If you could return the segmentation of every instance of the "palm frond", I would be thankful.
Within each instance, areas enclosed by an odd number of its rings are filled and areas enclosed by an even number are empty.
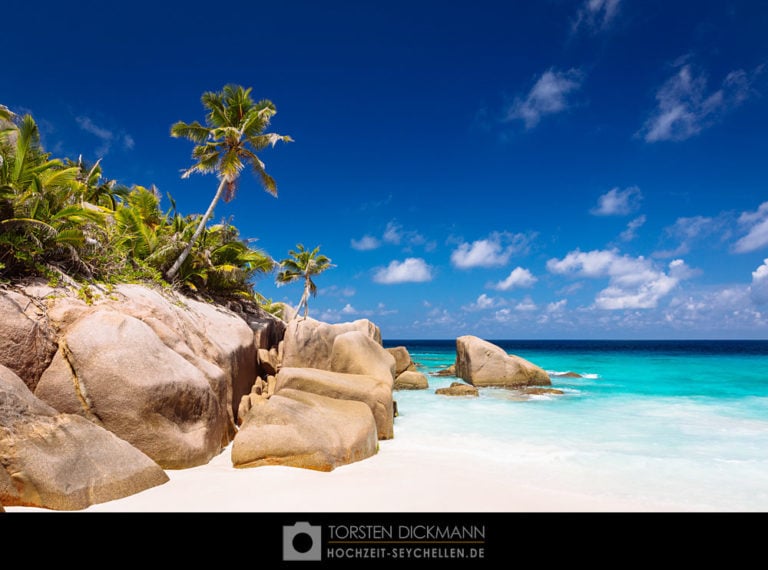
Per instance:
[[[15,114],[9,110],[6,106],[2,105],[0,105],[0,119],[7,121],[11,121],[14,118]]]
[[[210,134],[210,130],[196,121],[188,124],[182,121],[179,121],[172,125],[170,132],[171,136],[175,138],[186,138],[196,143],[201,144],[207,140]]]
[[[31,218],[12,218],[6,220],[0,221],[0,225],[7,227],[10,227],[18,225],[41,229],[49,238],[55,238],[58,232],[54,227],[42,221]]]
[[[55,238],[56,243],[69,245],[76,248],[80,248],[83,247],[85,241],[85,237],[81,229],[65,229],[60,231],[59,231]]]
[[[206,92],[202,95],[201,100],[203,105],[208,111],[206,118],[206,124],[210,127],[227,125],[227,115],[222,96],[221,94],[213,92]]]
[[[39,131],[37,125],[34,120],[30,115],[24,115],[18,127],[18,133],[16,141],[15,158],[13,176],[14,181],[19,180],[20,176],[25,164],[29,150],[34,147],[39,140]]]

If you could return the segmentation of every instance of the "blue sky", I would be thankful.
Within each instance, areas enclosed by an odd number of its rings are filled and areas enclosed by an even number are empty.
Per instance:
[[[452,338],[463,333],[498,338],[766,338],[768,327],[768,3],[755,1],[545,0],[526,2],[330,2],[235,2],[206,9],[191,2],[43,3],[4,6],[0,102],[19,112],[31,112],[40,123],[46,148],[58,155],[101,159],[107,174],[125,184],[154,185],[173,196],[183,212],[202,212],[216,189],[214,176],[180,179],[180,171],[190,164],[191,143],[168,136],[171,123],[203,119],[200,95],[230,82],[252,87],[255,98],[270,98],[279,109],[270,129],[296,139],[261,155],[280,190],[277,200],[265,193],[253,177],[245,174],[236,200],[216,209],[216,220],[229,218],[277,260],[299,242],[330,255],[336,267],[316,279],[321,294],[310,302],[311,316],[331,321],[368,317],[381,326],[384,338]],[[298,303],[300,285],[278,288],[266,277],[256,287],[269,298]]]

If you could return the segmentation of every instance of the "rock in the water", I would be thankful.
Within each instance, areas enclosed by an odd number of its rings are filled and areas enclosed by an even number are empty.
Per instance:
[[[0,365],[4,365],[15,372],[31,390],[35,389],[40,377],[50,363],[56,350],[55,336],[49,325],[46,317],[30,298],[18,293],[2,290],[0,294]]]
[[[428,388],[428,379],[423,373],[407,370],[401,373],[396,379],[394,385],[394,390],[419,390]]]
[[[580,374],[575,372],[569,371],[568,372],[560,373],[554,373],[553,376],[560,378],[582,378],[584,377]]]
[[[474,336],[467,335],[458,338],[456,342],[457,348],[456,375],[475,386],[482,387],[492,386],[505,387],[517,387],[531,385],[551,385],[551,381],[547,373],[540,367],[520,357],[508,354],[501,348],[491,343]]]
[[[352,331],[338,335],[334,340],[330,361],[330,370],[338,372],[367,375],[373,377],[392,388],[394,380],[395,358],[368,336],[358,331]]]
[[[168,347],[148,325],[133,317],[105,308],[100,308],[75,322],[61,338],[59,350],[38,384],[36,395],[60,411],[80,415],[107,429],[145,453],[164,468],[184,468],[205,464],[229,442],[228,379],[220,368],[200,358],[196,366]]]
[[[406,347],[402,346],[399,346],[385,349],[395,358],[395,377],[399,376],[406,371],[416,371],[417,369]]]
[[[369,407],[362,402],[332,398],[298,390],[282,389],[263,405],[252,408],[234,441],[231,456],[234,467],[254,467],[268,465],[281,465],[325,471],[330,471],[337,467],[367,458],[375,454],[378,446],[375,421]]]
[[[390,439],[394,436],[393,421],[394,414],[393,409],[392,389],[384,383],[370,376],[365,375],[341,373],[308,368],[282,368],[277,377],[276,394],[281,394],[284,389],[300,390],[338,399],[362,401],[370,408],[376,422],[378,439]]]
[[[440,377],[452,376],[456,376],[456,369],[455,364],[451,364],[448,368],[435,372],[430,375]]]
[[[328,324],[309,318],[297,318],[288,323],[285,333],[282,365],[288,367],[301,367],[316,368],[326,370],[330,370],[330,359],[334,341],[338,335],[352,331],[359,331],[381,346],[381,336],[379,328],[367,319],[361,319],[350,323]]]
[[[450,387],[437,389],[435,393],[440,395],[455,396],[470,396],[475,397],[479,396],[479,389],[473,386],[459,382],[453,382]]]
[[[550,394],[559,395],[563,395],[565,392],[559,389],[549,388],[528,387],[524,389],[524,394],[535,395],[545,395]]]
[[[76,415],[62,414],[35,397],[20,378],[7,368],[0,366],[0,502],[8,506],[29,506],[60,510],[79,510],[95,504],[128,496],[169,481],[167,475],[157,464],[140,451],[108,431]]]

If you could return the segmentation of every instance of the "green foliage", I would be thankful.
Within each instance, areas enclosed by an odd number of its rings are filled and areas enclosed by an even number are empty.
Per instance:
[[[278,274],[276,279],[278,286],[304,279],[304,289],[302,297],[297,308],[298,315],[303,305],[305,319],[308,315],[308,299],[311,294],[314,298],[317,294],[317,288],[312,277],[321,273],[333,267],[329,258],[319,253],[320,245],[311,250],[306,249],[302,244],[297,244],[297,249],[289,251],[289,257],[280,262],[281,270]]]
[[[274,104],[266,99],[255,103],[250,95],[251,89],[229,84],[220,92],[205,92],[200,100],[206,110],[205,126],[196,121],[190,123],[178,122],[171,126],[171,136],[185,138],[195,143],[192,154],[195,163],[182,174],[184,179],[195,173],[216,173],[220,181],[218,188],[206,212],[200,220],[193,235],[166,274],[169,279],[174,279],[190,253],[191,247],[200,237],[218,202],[222,197],[226,203],[234,198],[240,173],[245,167],[251,167],[266,191],[277,196],[277,187],[273,178],[266,172],[264,164],[256,153],[270,146],[275,146],[279,141],[292,142],[291,137],[272,133],[264,133],[276,111]]]
[[[100,161],[88,166],[83,160],[53,159],[42,149],[36,124],[30,115],[19,117],[0,104],[0,278],[15,278],[32,275],[47,277],[52,286],[59,285],[64,275],[83,282],[106,282],[108,293],[112,284],[127,282],[149,282],[169,286],[162,276],[187,246],[191,252],[181,269],[179,282],[183,288],[206,294],[253,296],[251,280],[274,269],[275,263],[267,254],[239,238],[238,230],[230,224],[215,225],[195,236],[201,217],[180,215],[171,197],[171,209],[163,213],[158,189],[139,186],[128,188],[104,176]],[[77,293],[89,305],[95,298],[89,286],[85,283]]]

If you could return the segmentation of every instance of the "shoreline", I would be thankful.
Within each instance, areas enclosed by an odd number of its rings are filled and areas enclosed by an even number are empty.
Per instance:
[[[128,497],[94,505],[77,512],[146,513],[201,513],[352,512],[519,513],[523,512],[562,513],[680,512],[680,505],[651,504],[646,501],[628,500],[562,491],[526,483],[525,464],[507,464],[487,458],[479,458],[468,449],[430,448],[426,453],[424,448],[396,435],[394,439],[380,442],[380,449],[376,456],[326,472],[279,466],[235,469],[230,462],[231,444],[206,465],[177,471],[168,470],[169,482]],[[70,512],[28,507],[5,507],[7,512]]]

